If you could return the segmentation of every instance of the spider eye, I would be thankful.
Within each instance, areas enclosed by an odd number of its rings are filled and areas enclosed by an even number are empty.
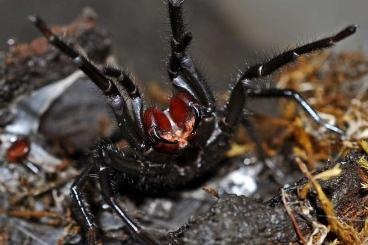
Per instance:
[[[184,127],[189,118],[193,115],[192,109],[190,105],[194,100],[188,93],[181,92],[181,93],[176,94],[170,101],[170,115],[174,122],[180,127]]]

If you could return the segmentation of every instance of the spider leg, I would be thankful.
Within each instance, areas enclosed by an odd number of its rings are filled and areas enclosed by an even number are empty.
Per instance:
[[[93,170],[93,166],[90,166],[83,171],[75,180],[71,187],[71,197],[75,206],[78,210],[81,216],[77,216],[81,219],[83,226],[87,232],[87,244],[91,245],[96,244],[96,235],[97,226],[94,219],[93,215],[90,210],[88,204],[85,199],[84,194],[82,190],[84,187],[88,179],[89,175]]]
[[[238,81],[235,85],[235,86],[231,91],[231,92],[226,108],[226,113],[224,121],[227,125],[231,128],[235,127],[239,121],[239,115],[241,115],[242,114],[244,109],[245,109],[247,97],[245,85],[240,81]],[[245,80],[249,82],[251,81],[247,80]]]
[[[63,41],[57,36],[53,33],[42,19],[37,16],[30,16],[29,18],[43,35],[44,35],[48,42],[57,48],[72,59],[75,64],[102,90],[105,94],[109,94],[118,93],[117,89],[112,84],[110,80],[109,80],[89,61],[70,46]]]
[[[267,97],[265,98],[275,97],[279,98],[281,97],[288,98],[292,99],[297,102],[310,117],[318,124],[335,133],[340,135],[344,135],[344,131],[333,125],[326,123],[320,116],[313,108],[300,94],[293,90],[287,89],[280,89],[275,88],[271,89],[266,89],[257,91],[251,90],[247,91],[247,95],[250,97],[257,98]]]
[[[102,195],[107,203],[119,216],[125,223],[131,232],[136,235],[136,237],[146,244],[154,245],[159,244],[146,232],[135,222],[131,219],[125,210],[121,207],[119,205],[116,199],[112,186],[109,171],[109,167],[101,165],[100,169],[98,174],[101,188]]]
[[[300,55],[310,53],[314,51],[319,50],[333,46],[336,43],[350,36],[356,32],[357,26],[355,25],[350,25],[335,35],[310,43],[285,52],[275,57],[263,64],[258,64],[251,67],[243,73],[242,73],[232,91],[227,104],[227,113],[225,117],[225,122],[232,126],[234,126],[238,121],[238,116],[242,111],[246,102],[247,96],[251,96],[256,97],[258,92],[258,94],[267,93],[264,89],[257,92],[252,92],[247,86],[251,79],[265,76],[270,74],[279,68],[287,64],[296,60]],[[283,96],[284,97],[290,97],[297,101],[303,108],[317,123],[321,124],[328,129],[339,134],[343,134],[342,130],[323,122],[317,112],[315,112],[309,104],[297,93],[292,93],[286,91]],[[283,94],[282,92],[275,92],[273,89],[269,95],[262,96],[258,95],[260,97],[281,97],[281,95],[275,95],[278,94]]]
[[[232,91],[230,98],[227,105],[228,110],[225,118],[225,122],[230,126],[234,126],[238,121],[238,116],[242,111],[246,104],[246,101],[248,97],[258,98],[263,97],[269,98],[272,97],[280,97],[289,98],[295,100],[312,119],[318,124],[335,133],[340,135],[344,135],[344,131],[333,125],[324,122],[324,121],[308,102],[297,92],[289,89],[267,89],[257,90],[257,91],[247,88],[245,84],[241,82],[238,82]]]
[[[183,0],[168,0],[169,15],[172,33],[171,48],[171,54],[169,59],[168,70],[169,76],[172,81],[175,88],[189,93],[195,97],[202,105],[206,107],[208,113],[215,111],[215,100],[213,95],[207,84],[204,80],[202,75],[199,72],[190,56],[186,54],[186,50],[190,44],[192,39],[192,35],[190,32],[186,32],[184,23],[182,6]]]
[[[315,41],[285,52],[271,59],[267,62],[263,64],[257,64],[251,67],[242,74],[239,80],[251,79],[268,75],[283,66],[294,61],[301,55],[328,48],[334,46],[338,42],[354,34],[357,29],[357,25],[350,25],[335,35]]]
[[[112,80],[108,78],[93,64],[69,45],[63,41],[51,31],[43,20],[36,16],[28,17],[46,38],[50,44],[54,46],[66,55],[70,57],[73,61],[99,88],[106,96],[118,122],[119,127],[131,145],[131,146],[139,149],[143,149],[146,143],[142,137],[137,131],[141,131],[141,128],[136,129],[136,124],[131,117],[124,98],[119,89]],[[129,84],[128,89],[132,88]]]
[[[132,107],[133,112],[134,120],[137,126],[138,131],[141,137],[145,137],[145,132],[143,124],[143,101],[140,92],[138,88],[134,83],[128,74],[119,69],[110,66],[106,66],[103,71],[104,74],[113,78],[117,79],[117,83],[123,86],[129,97],[132,101]]]

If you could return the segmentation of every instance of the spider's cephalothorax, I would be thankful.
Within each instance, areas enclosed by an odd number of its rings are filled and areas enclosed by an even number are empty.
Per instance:
[[[244,113],[247,97],[282,97],[294,99],[315,122],[335,133],[342,135],[344,132],[340,129],[324,122],[316,111],[296,91],[285,89],[266,89],[254,90],[248,86],[250,80],[268,75],[279,68],[295,60],[301,55],[333,46],[337,42],[355,33],[356,25],[349,26],[335,35],[287,51],[262,64],[257,64],[249,68],[240,75],[231,92],[229,99],[224,108],[217,108],[215,98],[191,58],[186,52],[192,38],[191,33],[185,31],[182,15],[182,0],[167,0],[172,33],[171,42],[171,52],[168,64],[168,75],[175,91],[168,109],[163,111],[157,108],[144,108],[143,100],[138,89],[126,73],[116,68],[106,67],[102,71],[55,35],[40,18],[32,16],[31,20],[51,44],[70,57],[73,61],[96,85],[104,94],[114,113],[123,137],[128,141],[129,146],[119,150],[109,141],[101,142],[93,152],[93,156],[86,168],[72,185],[71,196],[81,213],[82,223],[87,232],[87,240],[90,245],[96,242],[96,224],[83,195],[83,187],[91,175],[98,176],[101,194],[112,209],[118,213],[132,233],[144,244],[157,244],[154,238],[148,234],[135,222],[131,219],[125,210],[118,205],[112,186],[119,182],[121,191],[128,187],[149,192],[163,192],[185,186],[218,167],[228,147],[232,133],[240,122],[249,128],[250,122]],[[262,152],[258,146],[258,152],[263,159]],[[256,142],[257,138],[251,134]],[[119,176],[118,182],[115,176]]]

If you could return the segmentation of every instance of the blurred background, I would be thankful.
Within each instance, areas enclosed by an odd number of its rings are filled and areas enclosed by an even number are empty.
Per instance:
[[[337,49],[350,49],[355,50],[365,46],[368,39],[368,2],[364,0],[345,1],[341,0],[310,1],[296,0],[280,0],[276,1],[260,0],[255,1],[247,0],[187,0],[185,4],[186,20],[189,28],[194,34],[194,40],[191,51],[207,77],[211,86],[220,89],[227,89],[229,83],[236,73],[248,63],[262,60],[297,44],[304,43],[334,33],[347,25],[352,23],[360,25],[359,33],[338,45]],[[119,64],[136,73],[142,81],[166,81],[165,63],[168,53],[168,36],[169,28],[164,0],[143,0],[125,1],[107,0],[103,1],[95,0],[65,0],[61,1],[53,0],[44,1],[40,0],[18,0],[14,1],[6,0],[0,0],[0,50],[7,49],[7,40],[12,37],[18,42],[26,42],[39,35],[26,18],[31,14],[40,14],[49,24],[67,24],[80,14],[84,7],[89,6],[98,14],[100,24],[108,29],[112,37],[114,52]]]

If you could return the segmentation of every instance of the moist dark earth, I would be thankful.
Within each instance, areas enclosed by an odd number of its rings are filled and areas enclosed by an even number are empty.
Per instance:
[[[297,243],[299,240],[295,232],[289,217],[285,210],[280,193],[270,200],[263,202],[258,199],[230,194],[225,194],[203,215],[196,217],[180,229],[172,234],[172,244],[184,244],[244,244],[244,240],[249,244],[282,244]],[[340,163],[343,171],[341,175],[330,180],[321,182],[322,187],[325,192],[334,205],[337,216],[344,220],[352,220],[347,223],[362,228],[364,222],[365,214],[360,212],[367,203],[366,193],[360,189],[361,180],[367,177],[357,163],[362,153],[354,152],[347,156],[345,160]],[[310,193],[305,205],[312,208],[313,216],[322,223],[324,223],[324,215],[319,202],[314,193]],[[297,189],[302,187],[307,182],[304,178],[284,189],[290,199],[298,200]],[[295,214],[299,226],[303,234],[311,234],[312,230],[312,224],[301,215],[296,212]],[[336,163],[328,163],[321,171],[331,168]]]

